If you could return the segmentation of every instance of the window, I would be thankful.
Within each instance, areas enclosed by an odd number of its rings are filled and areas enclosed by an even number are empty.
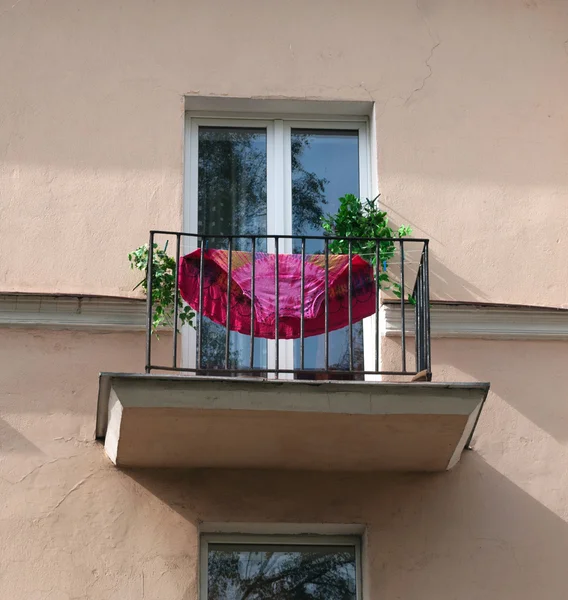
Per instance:
[[[322,536],[246,536],[204,535],[201,544],[201,600],[359,600],[361,596],[360,573],[360,546],[358,538]]]
[[[321,217],[337,210],[339,197],[347,193],[370,197],[369,143],[366,118],[333,120],[311,117],[288,119],[268,118],[202,117],[187,114],[186,205],[184,230],[207,235],[322,235]],[[204,318],[202,338],[209,341],[203,348],[202,367],[206,370],[220,368],[225,359],[225,329]],[[346,329],[330,332],[330,370],[347,370],[349,361]],[[305,371],[297,376],[310,379],[309,370],[324,369],[324,335],[305,339]],[[249,365],[250,337],[231,331],[230,338],[230,368],[241,369]],[[300,340],[280,340],[279,363],[281,369],[299,369]],[[255,338],[254,365],[258,369],[273,363],[275,352],[275,342]],[[356,369],[363,369],[363,323],[354,325],[354,352]],[[281,240],[279,253],[300,252],[300,245],[289,240]],[[313,240],[305,244],[308,254],[323,251],[323,243]],[[195,344],[188,341],[186,355],[189,364],[195,365]],[[265,240],[256,245],[258,251],[274,251]],[[243,240],[237,250],[250,250],[250,242]]]

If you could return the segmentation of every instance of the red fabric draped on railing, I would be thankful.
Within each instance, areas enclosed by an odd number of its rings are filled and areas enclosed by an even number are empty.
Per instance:
[[[295,339],[300,337],[302,256],[298,254],[280,254],[278,258],[278,333],[280,339]],[[255,252],[254,310],[254,336],[261,338],[275,339],[276,289],[275,280],[276,254]],[[206,249],[203,258],[203,315],[215,322],[226,327],[227,319],[227,291],[229,254],[227,250]],[[252,252],[232,251],[231,256],[230,329],[250,336],[251,328],[252,267]],[[305,273],[304,332],[305,338],[325,333],[325,255],[305,255]],[[328,326],[329,332],[348,326],[348,291],[349,259],[348,255],[328,255]],[[375,313],[375,286],[372,266],[357,255],[353,255],[351,268],[352,324],[357,322]],[[196,311],[200,312],[200,275],[201,249],[182,257],[179,272],[179,287],[182,298]]]

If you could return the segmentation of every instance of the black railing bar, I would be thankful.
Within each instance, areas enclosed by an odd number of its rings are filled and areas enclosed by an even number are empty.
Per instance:
[[[376,295],[375,302],[375,371],[379,372],[380,352],[380,336],[379,323],[380,301],[380,282],[379,278],[380,274],[380,240],[375,242],[376,246],[376,254],[375,258],[376,262],[375,267],[375,291]]]
[[[418,327],[418,305],[416,295],[416,293],[413,294],[414,302],[414,351],[415,365],[418,370],[419,368],[419,350]]]
[[[251,368],[253,368],[254,362],[255,322],[255,279],[256,257],[256,239],[253,235],[251,238],[251,251],[252,255],[251,272],[251,320],[250,325],[251,329],[250,334],[250,358],[249,363]]]
[[[325,239],[324,247],[325,257],[325,279],[324,302],[324,307],[325,313],[324,317],[325,321],[324,326],[324,351],[325,369],[327,372],[329,365],[329,240]]]
[[[205,237],[200,237],[200,245],[199,288],[199,318],[198,343],[197,364],[200,369],[202,367],[203,333],[203,311],[204,279],[204,263],[205,241]]]
[[[421,282],[422,292],[421,296],[422,300],[422,328],[423,350],[423,369],[427,369],[427,352],[426,343],[427,345],[426,326],[427,328],[425,309],[426,311],[426,296],[425,292],[426,274],[425,263],[424,263]]]
[[[402,240],[400,243],[401,271],[401,292],[400,303],[401,311],[402,331],[401,338],[402,368],[404,372],[406,369],[406,330],[405,307],[405,274],[404,267],[405,269],[404,260],[404,243]]]
[[[429,374],[431,371],[431,338],[430,315],[430,304],[429,273],[429,245],[426,241],[424,251],[424,287],[425,291],[424,306],[425,327],[426,337],[425,341],[426,351],[426,368]]]
[[[423,262],[421,273],[420,285],[421,291],[420,295],[421,301],[421,326],[422,356],[422,363],[421,370],[426,369],[426,348],[425,346],[426,342],[425,327],[426,327],[424,310],[425,302],[424,288],[425,276],[424,278],[425,270],[424,264]]]
[[[173,366],[177,366],[178,338],[178,329],[179,307],[178,305],[179,301],[179,261],[181,250],[181,237],[178,233],[176,237],[176,245],[175,268],[174,276],[175,278],[174,303],[173,332]]]
[[[227,302],[226,323],[225,356],[225,365],[227,369],[229,366],[230,344],[230,335],[231,305],[231,296],[232,274],[232,237],[228,241],[228,256],[227,279]]]
[[[150,368],[154,370],[185,372],[189,372],[193,373],[206,371],[209,373],[213,372],[218,373],[228,373],[245,374],[253,372],[272,374],[276,373],[276,370],[262,367],[234,369],[208,368],[186,367],[172,367],[157,365],[150,365]],[[379,375],[402,376],[413,376],[417,374],[417,371],[385,371],[363,370],[351,371],[331,369],[318,369],[320,370],[311,369],[306,372],[312,375],[330,374],[335,375]],[[298,369],[279,369],[277,373],[284,374],[298,374],[302,372]],[[301,379],[293,381],[307,382],[319,380]],[[357,380],[346,380],[356,382],[357,384]],[[341,380],[334,380],[335,383]]]
[[[426,358],[427,354],[426,349],[426,331],[425,308],[425,265],[424,262],[422,267],[421,282],[421,308],[422,330],[422,348],[423,364],[422,369],[426,369]]]
[[[348,314],[349,342],[349,370],[353,372],[353,326],[352,303],[352,243],[350,240],[348,243]]]
[[[413,238],[407,237],[403,238],[393,237],[395,238],[361,237],[333,236],[322,235],[318,236],[314,235],[284,235],[254,234],[259,239],[276,239],[274,238],[284,239],[301,240],[303,236],[307,240],[318,240],[327,239],[331,241],[338,240],[367,241],[372,241],[379,240],[382,242],[394,242],[399,243],[402,239],[405,242],[417,242],[424,243],[429,240],[426,238]],[[168,235],[172,236],[179,234],[184,237],[195,237],[199,238],[203,234],[194,233],[190,233],[162,230],[151,230],[151,233],[158,235]],[[250,239],[250,234],[234,235],[208,234],[207,239]]]
[[[422,343],[421,339],[422,331],[422,327],[421,290],[422,264],[421,264],[418,271],[416,283],[413,295],[415,299],[415,332],[416,354],[416,367],[417,371],[421,371],[423,369],[422,364]]]
[[[306,241],[305,237],[302,237],[301,252],[301,301],[300,308],[301,312],[300,317],[300,361],[301,369],[304,370],[305,360],[305,271]]]
[[[279,262],[278,258],[279,254],[279,236],[274,236],[275,250],[275,372],[276,378],[278,378],[279,368]]]
[[[424,239],[422,248],[420,252],[420,260],[415,263],[419,266],[418,267],[412,293],[413,298],[415,295],[418,283],[418,278],[420,270],[420,268],[423,262],[423,258],[425,243],[426,239],[425,241]]]
[[[420,369],[422,372],[426,367],[426,341],[424,315],[424,263],[422,263],[422,267],[420,270],[420,345],[420,351],[422,358]]]
[[[151,230],[149,237],[147,272],[146,274],[147,278],[147,312],[146,335],[146,359],[145,372],[150,374],[151,368],[152,319],[153,317],[153,301],[152,297],[153,293],[153,288],[152,284],[153,276],[153,256],[154,234]]]

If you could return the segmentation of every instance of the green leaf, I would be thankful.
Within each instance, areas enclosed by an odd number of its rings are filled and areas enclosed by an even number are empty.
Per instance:
[[[153,260],[152,279],[152,300],[153,306],[152,331],[155,335],[158,329],[165,326],[173,326],[173,321],[175,301],[176,263],[175,258],[167,254],[167,242],[163,249],[154,242],[152,256]],[[149,256],[148,245],[146,244],[129,253],[128,258],[132,269],[143,271],[147,273]],[[178,315],[181,323],[192,326],[195,313],[178,296],[177,303],[180,310]],[[141,287],[147,296],[147,276],[136,285],[134,289]]]

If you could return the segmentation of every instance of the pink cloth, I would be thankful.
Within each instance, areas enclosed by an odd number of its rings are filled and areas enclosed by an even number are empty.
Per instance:
[[[280,340],[300,338],[301,308],[301,255],[278,255],[279,300],[278,305],[279,324],[278,331]],[[276,294],[275,283],[276,255],[257,252],[255,257],[254,324],[255,337],[275,339]],[[228,251],[213,249],[204,251],[203,276],[203,315],[226,327],[227,320],[227,293]],[[232,255],[232,282],[230,294],[230,329],[250,336],[251,324],[252,274],[252,254],[248,252],[234,251]],[[323,255],[308,255],[305,260],[304,313],[305,338],[325,333],[325,259]],[[348,255],[328,255],[329,332],[348,325]],[[372,266],[356,254],[352,259],[352,322],[355,323],[375,313],[375,288]],[[193,309],[199,312],[200,283],[199,279],[201,251],[197,250],[182,258],[179,274],[179,286],[182,297]]]

